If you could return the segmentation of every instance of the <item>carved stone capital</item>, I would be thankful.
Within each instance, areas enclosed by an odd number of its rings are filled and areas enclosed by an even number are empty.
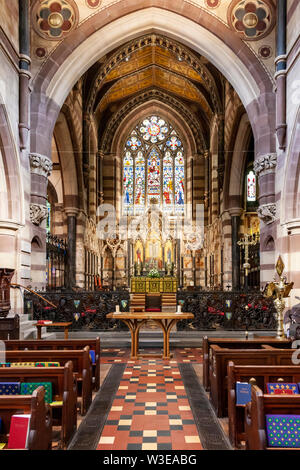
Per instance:
[[[267,203],[269,204],[264,204],[260,206],[257,210],[257,212],[259,219],[263,221],[265,224],[269,224],[275,221],[276,219],[276,203]]]
[[[30,163],[31,173],[37,174],[43,176],[47,178],[50,176],[53,166],[52,162],[51,161],[48,157],[38,154],[30,154],[29,159],[30,159]]]
[[[30,219],[32,223],[36,225],[40,225],[42,222],[42,221],[46,219],[48,215],[48,210],[46,206],[38,204],[30,204]]]
[[[270,154],[263,155],[257,158],[254,162],[254,170],[257,176],[261,176],[266,174],[275,172],[277,161],[277,154],[275,153],[268,153]]]

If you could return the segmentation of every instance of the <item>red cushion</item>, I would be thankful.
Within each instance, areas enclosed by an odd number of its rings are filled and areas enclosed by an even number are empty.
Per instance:
[[[159,308],[146,308],[145,311],[148,312],[161,312],[161,309]]]

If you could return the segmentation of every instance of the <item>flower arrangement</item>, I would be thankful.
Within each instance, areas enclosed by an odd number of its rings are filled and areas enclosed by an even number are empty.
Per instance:
[[[159,278],[160,276],[160,275],[157,269],[155,268],[154,268],[150,270],[148,274],[148,277],[153,278]]]

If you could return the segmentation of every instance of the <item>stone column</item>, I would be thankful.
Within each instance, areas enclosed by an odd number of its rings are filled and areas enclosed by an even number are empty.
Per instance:
[[[286,35],[287,13],[287,4],[286,0],[277,0],[277,35],[276,39],[277,45],[277,56],[275,60],[276,68],[275,78],[277,90],[276,91],[276,131],[280,150],[281,149],[285,149],[286,145],[286,131],[287,127],[286,118],[286,73],[287,75],[286,66],[287,59],[286,50]]]
[[[29,85],[31,77],[30,68],[31,61],[30,56],[30,31],[29,8],[29,0],[19,0],[19,51],[20,55],[19,68],[19,131],[20,147],[22,151],[27,148],[30,127],[29,120],[29,114],[30,92]]]
[[[232,240],[231,238],[232,244],[232,290],[240,290],[240,249],[237,243],[239,239],[239,230],[241,219],[241,215],[243,211],[241,208],[231,208],[229,211],[231,217],[232,233]]]
[[[30,214],[31,222],[36,225],[39,226],[43,220],[47,217],[47,206],[46,208],[47,193],[48,177],[50,176],[53,166],[51,160],[47,157],[42,155],[36,154],[30,154],[29,159],[30,159],[31,177],[31,197]]]
[[[67,287],[71,288],[76,285],[76,230],[78,209],[74,208],[65,208],[65,212],[67,216],[67,232],[68,254],[68,260],[67,267],[68,265],[67,276]]]
[[[274,274],[275,256],[275,251],[265,246],[265,241],[271,236],[275,242],[276,238],[276,227],[273,223],[277,217],[277,211],[275,199],[275,177],[276,173],[277,157],[276,153],[268,153],[257,158],[254,163],[254,170],[258,179],[260,191],[259,192],[259,206],[257,212],[261,222],[260,239],[261,239],[260,250],[260,262],[261,268],[260,273],[261,277],[260,281],[262,285],[271,280]]]
[[[30,219],[32,223],[31,238],[37,237],[40,242],[40,247],[36,246],[36,251],[31,250],[31,278],[34,285],[37,289],[44,287],[46,282],[46,234],[45,219],[47,218],[48,212],[46,203],[47,199],[47,193],[48,177],[50,176],[52,169],[52,163],[48,157],[37,154],[30,154],[29,157],[31,172],[31,192],[30,215]]]

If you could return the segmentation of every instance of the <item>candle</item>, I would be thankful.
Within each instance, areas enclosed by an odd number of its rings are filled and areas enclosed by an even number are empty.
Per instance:
[[[178,305],[177,308],[177,313],[181,313],[181,305]]]
[[[116,305],[116,313],[120,313],[120,309],[119,305]]]

